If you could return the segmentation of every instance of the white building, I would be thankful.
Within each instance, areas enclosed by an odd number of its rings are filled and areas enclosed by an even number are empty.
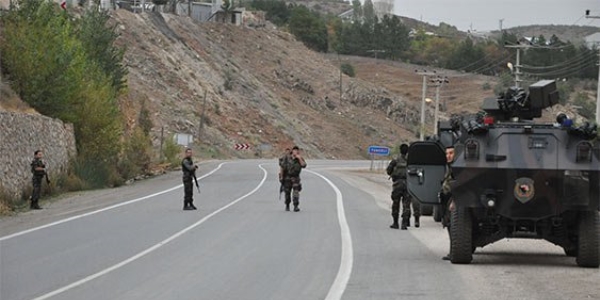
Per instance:
[[[586,46],[591,49],[595,44],[595,46],[600,48],[600,32],[586,36],[585,39],[584,37]]]

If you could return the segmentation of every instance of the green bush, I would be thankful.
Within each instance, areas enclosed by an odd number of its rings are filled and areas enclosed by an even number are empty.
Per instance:
[[[347,63],[343,63],[340,67],[340,68],[342,72],[343,73],[351,77],[355,77],[355,70],[353,66],[351,64]]]
[[[570,97],[574,90],[574,86],[569,82],[558,81],[557,84],[557,88],[559,95],[559,103],[564,105],[565,104],[569,101]]]
[[[491,88],[491,84],[488,82],[487,82],[483,84],[482,89],[485,90],[490,90]]]
[[[181,149],[179,145],[175,143],[174,138],[174,136],[169,137],[164,142],[164,150],[163,148],[164,161],[162,162],[169,163],[170,167],[175,167],[179,165],[180,164],[179,155],[181,153]]]
[[[596,105],[593,101],[589,101],[587,93],[579,92],[575,97],[573,104],[577,106],[578,106],[582,107],[578,109],[578,113],[585,118],[589,120],[595,120],[595,117]]]
[[[123,156],[120,160],[118,169],[119,173],[124,180],[130,179],[147,172],[151,161],[151,141],[148,135],[144,133],[142,128],[137,127],[125,143]]]

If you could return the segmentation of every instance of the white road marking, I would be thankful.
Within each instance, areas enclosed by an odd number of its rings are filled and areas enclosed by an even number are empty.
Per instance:
[[[181,188],[184,185],[182,184],[176,186],[160,192],[149,195],[139,198],[116,204],[108,207],[71,217],[44,225],[19,232],[2,237],[0,237],[0,242],[6,240],[23,235],[36,231],[68,222],[92,215],[114,209],[123,206],[131,204],[164,194]],[[211,175],[220,169],[227,162],[223,162],[210,172],[198,178],[199,180],[207,177]]]
[[[259,167],[264,174],[262,179],[258,186],[253,189],[253,190],[206,216],[197,222],[180,231],[155,245],[121,262],[101,271],[68,285],[41,296],[32,300],[41,300],[49,298],[62,293],[100,277],[120,268],[152,252],[174,240],[205,222],[212,217],[224,210],[234,205],[244,199],[250,196],[260,189],[266,180],[267,178],[267,171],[260,164]]]
[[[346,288],[352,272],[353,262],[353,249],[351,233],[346,219],[342,194],[335,184],[332,183],[329,179],[322,175],[313,171],[305,170],[320,177],[328,183],[332,187],[336,194],[337,210],[338,218],[341,231],[342,250],[341,257],[341,261],[339,269],[335,279],[325,299],[326,300],[337,300],[341,299]]]

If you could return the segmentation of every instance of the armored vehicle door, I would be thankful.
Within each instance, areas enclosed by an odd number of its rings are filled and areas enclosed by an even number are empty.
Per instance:
[[[438,193],[440,192],[446,169],[446,159],[445,150],[439,142],[431,141],[422,141],[412,143],[409,148],[407,160],[407,187],[409,194],[423,204],[439,204]]]

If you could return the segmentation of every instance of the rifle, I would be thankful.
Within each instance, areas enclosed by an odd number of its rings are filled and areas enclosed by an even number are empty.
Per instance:
[[[198,193],[201,193],[200,190],[198,182],[194,171],[192,174],[192,175],[194,179],[196,187],[197,187]]]
[[[281,200],[281,194],[285,192],[284,191],[283,180],[280,181],[279,196],[279,200]]]

